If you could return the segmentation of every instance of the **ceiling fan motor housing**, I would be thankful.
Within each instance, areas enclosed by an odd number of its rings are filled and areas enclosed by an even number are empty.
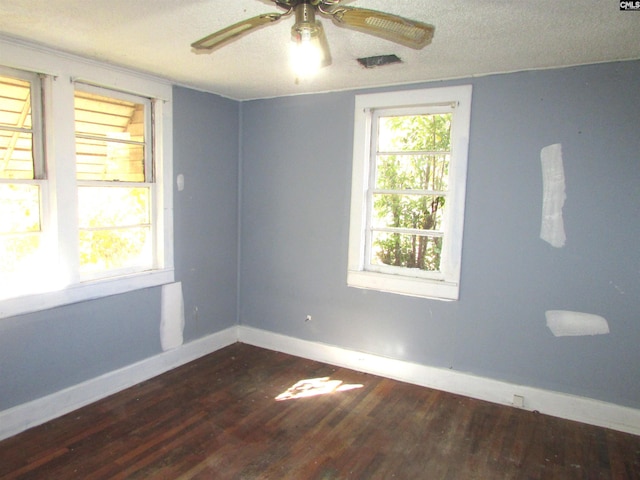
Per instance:
[[[292,39],[296,42],[301,42],[308,41],[313,37],[318,36],[319,32],[318,24],[315,19],[315,7],[308,3],[302,2],[295,6],[295,23],[291,29]]]

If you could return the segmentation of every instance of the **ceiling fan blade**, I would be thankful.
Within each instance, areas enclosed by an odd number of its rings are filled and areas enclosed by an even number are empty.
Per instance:
[[[212,51],[216,48],[225,44],[239,37],[267,24],[275,22],[288,13],[266,13],[234,24],[207,36],[191,44],[191,47],[200,51]]]
[[[330,14],[336,25],[356,30],[416,49],[420,49],[427,45],[431,42],[435,30],[434,26],[421,22],[404,18],[396,15],[362,8],[341,6],[322,13]]]

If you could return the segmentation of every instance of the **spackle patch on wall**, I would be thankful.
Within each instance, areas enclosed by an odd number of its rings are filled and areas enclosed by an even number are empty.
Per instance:
[[[161,344],[163,351],[165,351],[179,347],[183,344],[183,332],[185,324],[184,305],[182,286],[181,282],[176,282],[171,284],[163,285],[161,292],[161,312],[160,335]]]
[[[547,325],[552,332],[556,337],[563,336],[575,336],[598,335],[611,333],[606,319],[600,316],[586,313],[558,310],[551,310],[546,312]]]
[[[562,155],[561,144],[554,144],[543,148],[541,151],[541,159],[543,183],[543,196],[542,217],[540,238],[557,248],[563,247],[566,240],[562,211],[566,197],[565,188],[565,179]]]

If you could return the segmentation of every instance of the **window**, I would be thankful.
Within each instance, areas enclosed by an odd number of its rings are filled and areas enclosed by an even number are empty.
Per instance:
[[[43,240],[42,191],[44,180],[44,170],[42,149],[40,77],[33,74],[6,69],[0,69],[0,276],[3,291],[0,295],[10,295],[24,288],[31,281],[26,273],[32,270],[33,266],[43,260]]]
[[[153,228],[151,211],[154,195],[151,100],[77,84],[74,99],[76,151],[76,176],[78,184],[79,264],[81,277],[88,278],[110,276],[117,272],[126,273],[153,269],[154,264],[153,253]]]
[[[0,317],[7,316],[173,282],[173,275],[171,85],[139,74],[48,52],[41,53],[24,46],[7,44],[5,52],[27,65],[18,70],[0,67]],[[55,75],[24,73],[28,71],[58,71]]]
[[[356,96],[351,216],[347,281],[350,286],[373,289],[415,296],[453,300],[458,298],[459,291],[471,94],[471,86],[432,89],[363,95]]]

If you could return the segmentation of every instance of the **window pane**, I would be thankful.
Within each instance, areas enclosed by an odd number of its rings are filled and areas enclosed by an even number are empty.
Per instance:
[[[145,182],[145,104],[79,91],[75,92],[75,122],[76,136],[77,178],[81,180],[96,180]]]
[[[85,273],[132,267],[152,267],[152,260],[150,214],[150,188],[138,187],[134,188],[118,187],[80,187],[78,191],[79,199],[80,254],[81,271]]]
[[[11,179],[34,179],[33,157],[32,142],[33,133],[25,133],[11,132],[4,130],[0,130],[0,178]]]
[[[376,159],[376,189],[383,189],[402,190],[411,189],[418,190],[447,191],[450,158],[450,154],[428,155],[412,154],[414,155],[379,155]]]
[[[30,88],[30,82],[3,76],[0,76],[0,178],[34,179],[32,126]]]
[[[110,138],[114,135],[119,135],[126,131],[131,141],[144,142],[144,105],[128,101],[80,91],[75,91],[75,111],[76,133],[94,136]]]
[[[128,188],[124,187],[78,187],[79,207],[79,227],[84,228],[95,228],[129,226],[151,223],[149,210],[150,196],[149,188],[143,187]]]
[[[41,236],[38,232],[32,234],[0,235],[0,278],[5,274],[14,274],[22,272],[33,272],[39,265],[39,255],[41,243]],[[0,292],[0,298],[5,297]]]
[[[145,182],[144,163],[144,146],[107,141],[86,139],[76,139],[76,156],[77,176],[78,180],[94,180],[140,182]]]
[[[380,117],[378,124],[378,152],[411,151],[425,151],[448,152],[450,148],[451,113],[444,114],[416,115]]]
[[[40,190],[38,185],[16,184],[0,184],[0,234],[11,234],[31,232],[39,232],[41,227],[40,212]]]
[[[30,82],[9,77],[0,76],[0,126],[5,126],[23,128],[31,128]]]
[[[373,194],[373,201],[374,213],[371,220],[373,228],[397,228],[431,230],[440,231],[442,227],[445,200],[444,196],[420,195],[378,194]]]
[[[27,272],[38,266],[36,256],[39,252],[41,240],[40,231],[41,227],[40,210],[40,191],[38,185],[10,184],[0,184],[0,273],[4,274],[11,273]]]
[[[383,232],[373,232],[370,264],[375,265],[387,265],[408,268],[414,268],[427,271],[438,272],[440,267],[442,244],[442,237],[433,237],[403,234]]]
[[[80,230],[80,267],[82,273],[98,272],[129,267],[152,267],[151,233],[150,226],[141,226],[128,228],[87,230]]]

